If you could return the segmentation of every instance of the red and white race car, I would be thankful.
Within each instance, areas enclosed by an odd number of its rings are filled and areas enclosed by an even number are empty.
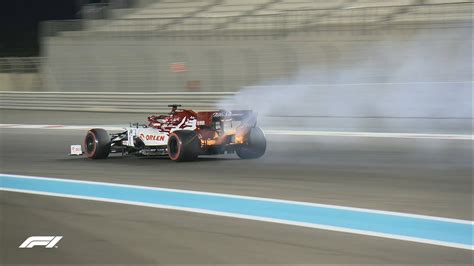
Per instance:
[[[171,160],[178,161],[193,161],[200,155],[209,155],[229,153],[236,153],[240,158],[245,159],[260,158],[266,151],[266,140],[264,134],[260,128],[256,127],[256,115],[250,110],[226,111],[222,110],[216,111],[196,112],[184,109],[178,109],[179,105],[169,105],[173,108],[170,113],[166,115],[148,116],[148,123],[143,125],[135,124],[127,128],[122,132],[109,135],[106,130],[99,128],[90,129],[86,135],[83,146],[86,157],[92,159],[105,159],[112,152],[118,152],[124,154],[133,154],[145,156],[168,155]]]

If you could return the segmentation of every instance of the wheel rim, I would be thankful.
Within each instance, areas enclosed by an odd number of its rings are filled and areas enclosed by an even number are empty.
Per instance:
[[[86,150],[89,154],[93,152],[95,148],[96,142],[95,143],[95,138],[92,134],[88,134],[86,137],[85,142],[86,146]]]

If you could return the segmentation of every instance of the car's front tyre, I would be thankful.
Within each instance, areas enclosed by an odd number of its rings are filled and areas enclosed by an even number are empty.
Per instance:
[[[86,157],[92,159],[103,159],[107,158],[111,151],[111,147],[110,138],[106,130],[98,128],[88,130],[84,142],[84,148]]]

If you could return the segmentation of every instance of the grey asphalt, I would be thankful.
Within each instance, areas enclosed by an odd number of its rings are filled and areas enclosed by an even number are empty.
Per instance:
[[[232,155],[202,158],[196,162],[176,163],[163,158],[143,158],[114,156],[110,159],[93,161],[67,155],[70,144],[81,144],[84,132],[80,130],[36,130],[2,129],[0,146],[1,172],[5,173],[44,176],[215,192],[332,204],[472,220],[472,141],[397,139],[373,139],[330,137],[299,137],[269,136],[269,148],[266,156],[258,160],[240,160]],[[1,192],[2,264],[23,263],[64,264],[101,264],[112,263],[135,264],[309,264],[333,263],[354,264],[472,264],[472,252],[466,250],[284,225],[151,208],[8,192]],[[40,249],[20,250],[17,246],[30,235],[64,235],[58,248],[51,250]]]

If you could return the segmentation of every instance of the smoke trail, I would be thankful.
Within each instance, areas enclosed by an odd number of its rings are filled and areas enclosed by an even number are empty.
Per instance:
[[[402,130],[406,131],[429,130],[451,130],[471,131],[472,107],[472,35],[463,31],[450,34],[442,33],[419,34],[415,39],[393,39],[354,46],[354,54],[347,58],[332,62],[332,66],[317,64],[301,67],[299,71],[290,77],[284,77],[243,88],[235,97],[218,103],[221,109],[251,109],[259,113],[259,121],[268,127],[298,127],[351,130]],[[324,80],[329,81],[323,84],[319,81]],[[324,74],[331,77],[320,77]]]

